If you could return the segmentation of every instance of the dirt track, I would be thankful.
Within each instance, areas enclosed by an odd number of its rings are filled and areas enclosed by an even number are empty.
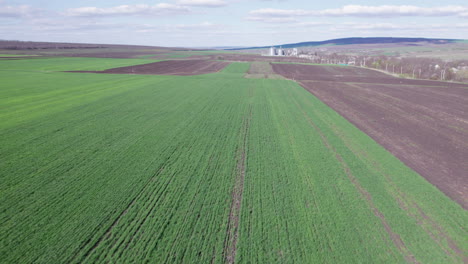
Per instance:
[[[466,209],[468,209],[468,138],[468,85],[431,81],[408,80],[397,78],[374,71],[353,67],[313,66],[304,65],[274,64],[273,67],[276,73],[281,74],[287,78],[297,80],[305,88],[339,113],[387,149],[407,165],[413,169]]]

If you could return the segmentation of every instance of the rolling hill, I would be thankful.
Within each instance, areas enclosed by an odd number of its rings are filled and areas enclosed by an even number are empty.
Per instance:
[[[457,39],[445,39],[423,38],[415,38],[381,37],[354,37],[350,38],[346,38],[334,39],[322,41],[313,41],[294,43],[278,45],[274,45],[273,47],[293,48],[304,47],[310,47],[326,45],[345,45],[368,44],[402,44],[407,43],[408,45],[420,43],[440,44],[444,44],[453,43],[461,41]],[[249,47],[245,48],[229,49],[232,50],[262,49],[271,47],[269,46],[259,46],[257,47]]]

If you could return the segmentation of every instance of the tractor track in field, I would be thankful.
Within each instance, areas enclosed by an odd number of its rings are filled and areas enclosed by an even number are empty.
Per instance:
[[[236,154],[237,158],[236,175],[235,184],[232,193],[232,199],[226,233],[226,237],[224,242],[223,257],[225,263],[234,263],[237,251],[237,245],[239,233],[239,227],[241,207],[244,187],[244,181],[246,170],[246,164],[248,145],[248,136],[250,128],[250,124],[252,117],[252,107],[250,104],[248,112],[244,118],[241,133],[241,143]]]
[[[113,230],[120,222],[122,218],[126,215],[128,211],[145,192],[149,187],[154,180],[164,171],[166,165],[167,164],[163,163],[152,177],[150,177],[139,192],[135,196],[125,207],[122,211],[114,220],[111,224],[106,230],[97,240],[80,258],[79,263],[87,259],[96,248],[98,248],[100,244],[111,236]],[[79,251],[71,257],[69,262],[75,261],[78,256],[80,251]],[[89,243],[91,242],[92,238],[90,238],[83,243],[82,249]],[[177,151],[176,147],[170,155],[171,156]],[[170,184],[170,180],[166,186]]]
[[[81,258],[80,262],[84,261],[103,241],[109,238],[112,233],[113,229],[117,226],[122,218],[126,215],[128,211],[136,202],[145,191],[151,183],[156,177],[158,175],[163,171],[164,171],[164,164],[163,164],[156,174],[147,181],[142,189],[138,193],[128,204],[125,208],[115,219],[112,223],[93,245],[93,246],[89,248],[86,252]],[[91,240],[90,238],[85,244],[89,243]],[[72,259],[73,261],[76,257],[76,254]]]
[[[348,178],[358,191],[365,200],[373,212],[375,216],[379,218],[386,232],[389,236],[393,243],[404,257],[408,263],[413,263],[417,264],[419,263],[414,256],[409,250],[404,243],[398,234],[394,232],[385,218],[385,217],[376,206],[373,201],[371,194],[363,187],[352,173],[350,168],[339,153],[337,151],[330,143],[323,132],[321,130],[311,119],[310,117],[299,104],[296,100],[295,103],[297,107],[298,107],[314,130],[319,134],[323,143],[335,156],[335,157],[340,164]]]

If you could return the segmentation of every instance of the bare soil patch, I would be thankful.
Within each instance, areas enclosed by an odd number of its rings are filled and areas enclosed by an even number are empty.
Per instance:
[[[433,81],[410,80],[397,78],[369,70],[352,67],[312,66],[302,65],[273,64],[274,70],[287,78],[297,80],[302,86],[313,94],[375,140],[411,168],[437,187],[448,196],[460,204],[463,208],[468,209],[468,179],[466,175],[468,168],[468,85]]]
[[[217,72],[225,68],[229,63],[227,62],[214,61],[200,60],[172,60],[168,61],[163,61],[152,63],[140,65],[129,66],[110,69],[103,71],[78,71],[81,72],[105,73],[112,74],[137,74],[160,75],[196,75]]]
[[[284,77],[280,75],[274,73],[271,63],[267,62],[252,62],[248,71],[244,76],[246,78],[261,79],[265,78],[266,79],[284,79]]]
[[[379,71],[350,66],[332,66],[312,65],[290,64],[278,64],[272,63],[272,66],[275,72],[284,76],[289,79],[301,81],[307,80],[314,81],[339,82],[365,83],[378,84],[412,85],[431,86],[454,87],[459,87],[468,88],[467,84],[445,82],[428,80],[405,79],[392,76]]]

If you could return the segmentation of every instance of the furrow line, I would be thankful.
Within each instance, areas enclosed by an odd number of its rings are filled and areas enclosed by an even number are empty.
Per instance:
[[[223,256],[226,263],[234,263],[237,251],[237,246],[239,231],[239,227],[241,207],[244,185],[244,181],[246,169],[246,155],[248,148],[248,137],[252,115],[252,107],[250,104],[248,114],[244,118],[241,133],[242,142],[238,149],[237,154],[236,179],[232,194],[232,202],[231,204],[226,233],[226,237],[224,245]]]
[[[128,204],[124,209],[115,219],[112,223],[106,230],[97,240],[86,252],[81,258],[80,262],[84,261],[103,241],[110,237],[112,231],[119,223],[121,219],[125,216],[128,211],[145,192],[156,178],[159,175],[163,172],[166,164],[164,162],[157,171],[145,184],[142,189],[138,193]],[[75,261],[79,254],[79,250],[72,258],[70,258],[71,262]],[[85,245],[92,241],[92,237],[83,244]]]

